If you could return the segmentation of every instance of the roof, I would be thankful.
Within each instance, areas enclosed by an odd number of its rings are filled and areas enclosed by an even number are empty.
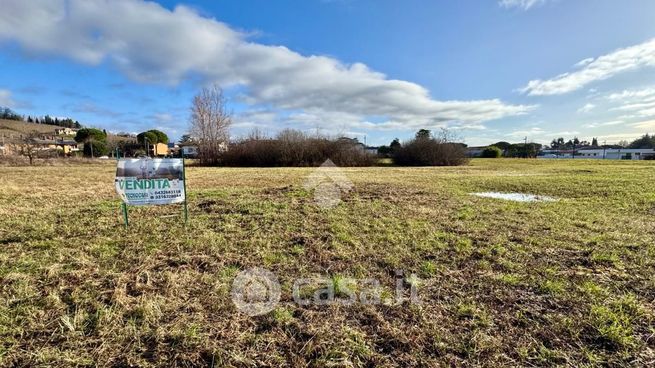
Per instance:
[[[591,152],[607,152],[605,153],[611,152],[632,153],[642,152],[645,153],[655,153],[655,149],[649,149],[645,148],[641,149],[637,149],[619,148],[621,149],[613,148],[609,148],[605,149],[601,148],[596,148],[594,149],[588,149],[580,150],[578,151]]]
[[[78,143],[74,140],[58,140],[38,139],[34,139],[33,141],[38,144],[60,145],[75,145]]]

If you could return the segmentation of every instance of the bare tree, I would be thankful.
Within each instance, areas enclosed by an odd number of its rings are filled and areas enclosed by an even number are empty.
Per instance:
[[[24,136],[21,136],[20,140],[16,143],[13,144],[13,150],[17,153],[22,156],[28,157],[30,166],[32,165],[35,157],[37,157],[37,154],[40,147],[36,140],[39,136],[39,134],[36,130]]]
[[[229,136],[229,128],[232,122],[232,114],[226,109],[227,102],[222,90],[217,84],[211,87],[202,89],[193,99],[191,110],[191,133],[197,141],[198,145],[198,152],[201,164],[212,165],[217,163],[221,153],[226,149]]]

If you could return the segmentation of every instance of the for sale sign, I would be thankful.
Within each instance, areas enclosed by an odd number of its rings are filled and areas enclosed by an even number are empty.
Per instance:
[[[131,205],[159,205],[179,203],[185,203],[184,164],[182,159],[155,159],[145,158],[143,159],[122,159],[118,161],[115,182],[116,190],[124,203]]]

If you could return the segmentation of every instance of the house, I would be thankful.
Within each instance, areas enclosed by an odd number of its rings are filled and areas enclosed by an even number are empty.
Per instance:
[[[80,150],[78,146],[78,143],[74,140],[66,140],[62,139],[62,140],[56,142],[57,149],[61,149],[65,155],[68,155],[74,152],[78,152]]]
[[[199,153],[199,147],[198,143],[194,142],[184,142],[179,144],[179,152],[181,157],[186,158],[194,158],[198,157]],[[228,144],[224,142],[221,142],[218,147],[219,152],[224,152],[228,151]]]
[[[366,150],[369,154],[372,154],[377,155],[379,150],[379,147],[373,146],[368,146],[367,145]]]
[[[45,139],[34,139],[33,142],[39,146],[39,151],[54,150],[60,151],[67,155],[79,151],[78,143],[74,140],[69,140],[59,139],[61,140],[44,138]]]
[[[76,129],[66,127],[64,128],[56,128],[55,131],[55,135],[65,135],[69,136],[74,135],[76,134],[78,130]]]
[[[169,149],[168,144],[162,143],[159,143],[151,145],[149,150],[152,156],[165,156],[169,155]]]
[[[173,142],[169,142],[168,145],[169,154],[174,157],[179,157],[180,148],[179,145]]]
[[[187,157],[194,158],[198,156],[198,146],[196,145],[190,144],[186,144],[182,145],[181,143],[180,148],[181,156],[186,158]]]

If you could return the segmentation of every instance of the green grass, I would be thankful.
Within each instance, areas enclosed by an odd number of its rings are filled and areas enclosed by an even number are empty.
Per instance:
[[[184,227],[179,206],[130,209],[131,228],[124,230],[113,185],[114,163],[43,167],[0,167],[0,366],[264,366],[523,366],[562,365],[573,366],[622,365],[645,366],[655,361],[654,301],[655,279],[655,162],[478,159],[465,167],[423,168],[372,167],[343,169],[354,186],[338,207],[327,211],[313,204],[313,193],[302,187],[312,168],[235,169],[231,168],[188,168],[190,223]],[[233,279],[240,271],[261,266],[275,272],[282,285],[282,302],[269,314],[252,318],[238,312],[229,297]],[[361,289],[358,279],[378,279],[383,304],[299,306],[291,298],[294,280],[319,276],[332,285],[338,298]],[[558,197],[558,202],[518,203],[471,196],[467,193],[486,191],[521,192]],[[417,287],[421,304],[395,303],[396,283]],[[301,290],[310,297],[314,290]]]

